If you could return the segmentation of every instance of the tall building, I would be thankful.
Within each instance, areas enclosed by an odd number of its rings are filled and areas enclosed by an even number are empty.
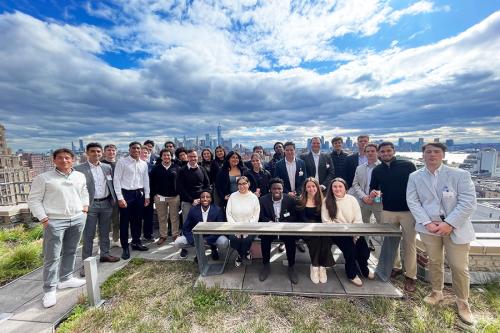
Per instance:
[[[30,190],[30,186],[32,179],[29,168],[21,165],[21,160],[20,156],[13,155],[7,145],[5,134],[5,128],[0,124],[0,206],[14,206],[18,204],[27,202],[27,198]]]
[[[217,127],[217,145],[223,145],[222,132],[222,128],[219,122],[219,125]]]
[[[82,139],[79,139],[79,148],[80,152],[84,152],[85,151],[84,144]]]
[[[346,144],[345,143],[346,148],[351,149],[353,148],[353,143],[350,137],[347,137]]]
[[[398,148],[401,149],[403,148],[405,141],[404,143],[404,138],[399,138],[398,143]]]
[[[213,149],[216,147],[211,147],[210,135],[211,134],[207,133],[205,135],[205,147],[211,148]]]
[[[487,173],[491,174],[491,176],[495,176],[496,173],[498,156],[496,149],[492,148],[483,148],[479,153],[479,172],[482,173],[486,172]]]

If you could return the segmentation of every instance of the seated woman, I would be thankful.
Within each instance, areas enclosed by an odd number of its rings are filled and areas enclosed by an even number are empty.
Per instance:
[[[237,183],[238,179],[243,176],[247,176],[251,182],[250,189],[253,193],[256,190],[254,178],[248,174],[248,170],[243,164],[242,159],[239,153],[232,151],[227,154],[224,163],[217,176],[216,183],[216,188],[220,196],[224,200],[225,206],[231,194],[239,190]]]
[[[254,152],[251,156],[251,160],[252,169],[249,170],[249,174],[252,175],[256,183],[256,187],[255,194],[259,197],[269,193],[270,190],[269,183],[271,176],[269,172],[263,168],[260,154]]]
[[[233,223],[256,223],[259,221],[260,209],[259,199],[249,190],[250,182],[246,176],[239,177],[237,182],[238,190],[230,195],[227,203],[226,212],[227,221]],[[247,260],[251,260],[250,252],[249,252],[252,242],[255,237],[254,235],[246,235],[238,234],[238,235],[229,235],[230,242],[230,246],[238,252],[238,256],[235,261],[235,266],[237,267],[241,266],[244,257]]]
[[[224,220],[223,211],[213,203],[212,205],[212,194],[208,191],[203,191],[200,195],[200,204],[191,208],[183,225],[182,230],[183,235],[176,238],[174,244],[174,246],[181,249],[180,258],[187,258],[188,253],[187,248],[194,246],[194,238],[191,230],[201,221],[206,222],[223,222]],[[229,241],[227,237],[223,235],[205,235],[204,240],[211,248],[212,253],[211,254],[213,260],[218,260],[219,258],[218,250],[222,250],[227,249],[229,245]]]
[[[346,193],[348,187],[344,179],[340,178],[334,178],[327,192],[326,198],[322,207],[321,216],[323,223],[363,223],[362,219],[361,210],[356,198]],[[370,251],[364,237],[339,236],[335,236],[331,239],[339,248],[342,252],[345,260],[345,265],[346,275],[355,286],[362,286],[362,280],[357,276],[358,271],[357,264],[362,275],[370,279],[374,279],[374,273],[368,269],[368,259],[370,255]]]
[[[331,249],[332,243],[331,237],[311,236],[303,238],[307,245],[311,261],[310,273],[310,277],[313,283],[318,284],[319,282],[323,283],[327,283],[327,276],[326,267],[330,267],[335,264]],[[308,177],[304,183],[302,191],[297,206],[298,221],[303,222],[318,223],[322,223],[321,212],[323,201],[323,196],[319,182],[314,177]]]

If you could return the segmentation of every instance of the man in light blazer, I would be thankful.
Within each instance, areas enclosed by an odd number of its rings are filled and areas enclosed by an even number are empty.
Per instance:
[[[116,201],[116,196],[113,185],[112,174],[112,166],[100,162],[103,154],[102,146],[98,143],[89,143],[86,147],[86,151],[88,162],[76,166],[75,170],[82,172],[85,176],[89,195],[89,208],[82,236],[83,241],[82,254],[82,260],[92,256],[93,242],[95,237],[97,226],[99,230],[100,262],[115,262],[120,260],[118,257],[109,255],[110,245],[109,234],[110,230],[113,205]],[[79,271],[81,276],[85,275],[83,268]]]
[[[445,156],[446,146],[440,143],[427,143],[422,148],[425,167],[412,173],[409,178],[407,190],[407,203],[416,221],[416,229],[424,243],[429,260],[429,268],[432,288],[432,292],[424,300],[427,304],[439,304],[443,299],[443,284],[444,276],[443,267],[444,258],[443,249],[445,250],[448,264],[451,270],[453,288],[456,294],[459,317],[467,324],[472,324],[473,320],[468,301],[470,280],[468,266],[470,243],[476,238],[471,221],[471,217],[476,207],[475,188],[470,175],[467,171],[446,166],[442,162]]]
[[[300,195],[303,183],[308,176],[304,161],[295,157],[295,144],[292,142],[287,142],[284,144],[285,154],[285,158],[277,162],[275,168],[275,172],[273,176],[282,179],[284,183],[284,192],[292,197]]]
[[[381,223],[382,204],[380,202],[376,202],[370,195],[370,187],[371,175],[374,168],[381,163],[378,159],[377,144],[373,143],[368,143],[364,149],[365,154],[367,158],[367,162],[357,166],[352,186],[348,192],[355,197],[358,201],[361,209],[362,217],[364,223],[369,223],[372,215],[376,218],[376,223]],[[369,247],[371,251],[375,250],[371,239],[367,235]]]
[[[305,162],[308,177],[313,177],[317,179],[320,184],[322,191],[326,190],[331,182],[335,175],[334,165],[329,154],[325,154],[320,152],[321,142],[319,137],[313,137],[311,140],[311,150],[308,154],[304,154],[299,157]]]

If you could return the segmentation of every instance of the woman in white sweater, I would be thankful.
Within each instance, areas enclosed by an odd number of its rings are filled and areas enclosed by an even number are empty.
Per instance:
[[[227,221],[231,223],[258,223],[260,212],[260,205],[257,196],[249,190],[250,184],[249,179],[245,176],[240,176],[237,181],[238,191],[231,194],[229,197],[226,208],[226,213]],[[230,246],[238,252],[238,256],[235,261],[235,266],[240,267],[244,258],[249,261],[252,259],[249,251],[255,235],[229,235]]]
[[[332,182],[328,191],[322,207],[321,219],[323,223],[340,223],[342,224],[363,223],[360,207],[356,198],[346,193],[348,187],[345,181],[341,178],[335,178]],[[350,281],[357,286],[362,286],[362,282],[358,275],[359,270],[363,276],[373,280],[375,274],[368,269],[368,259],[370,255],[370,251],[364,237],[339,236],[335,236],[331,239],[339,248],[342,252],[345,260],[345,268],[346,274]]]

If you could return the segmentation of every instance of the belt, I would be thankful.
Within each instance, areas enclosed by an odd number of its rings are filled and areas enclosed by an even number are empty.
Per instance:
[[[133,189],[130,190],[122,188],[122,191],[135,192],[140,191],[144,191],[144,190],[143,188]]]
[[[98,199],[94,198],[94,202],[101,202],[109,199],[111,197],[109,196],[108,196],[104,198],[100,198]]]

